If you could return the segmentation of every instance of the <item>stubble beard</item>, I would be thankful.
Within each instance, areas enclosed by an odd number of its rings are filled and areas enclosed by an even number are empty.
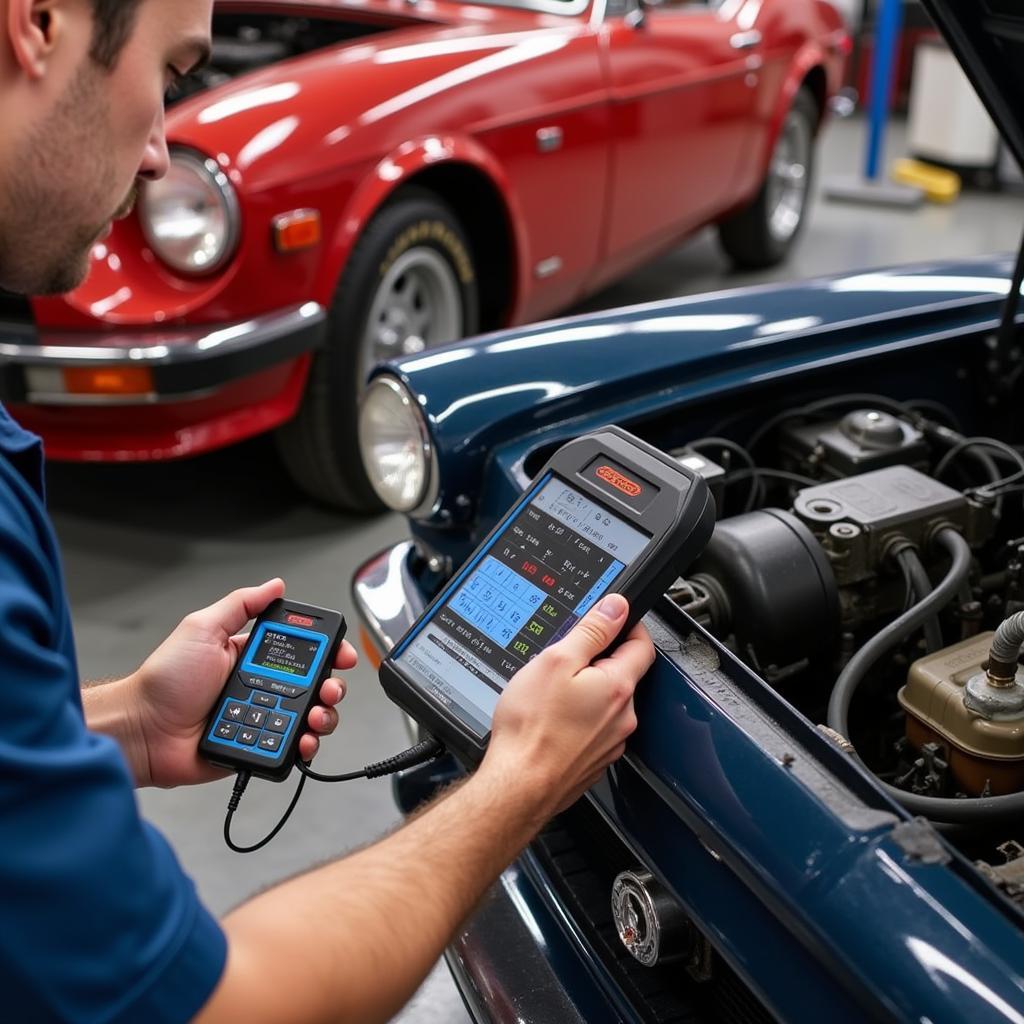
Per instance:
[[[0,181],[0,287],[25,294],[44,295],[66,293],[81,284],[88,274],[90,251],[111,216],[108,183],[114,178],[114,163],[109,147],[111,119],[109,104],[101,86],[102,71],[87,60],[51,114],[30,130],[19,154],[10,162],[5,180]]]

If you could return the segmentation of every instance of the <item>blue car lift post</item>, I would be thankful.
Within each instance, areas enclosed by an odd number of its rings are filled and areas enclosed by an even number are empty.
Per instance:
[[[828,199],[850,202],[870,203],[911,209],[921,204],[924,195],[921,189],[889,182],[879,176],[882,148],[887,121],[896,46],[902,22],[902,0],[881,0],[881,6],[875,28],[871,78],[867,152],[863,177],[836,178],[825,183],[825,194]]]

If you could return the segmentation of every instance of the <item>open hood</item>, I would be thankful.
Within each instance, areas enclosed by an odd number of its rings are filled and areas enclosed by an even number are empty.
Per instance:
[[[921,0],[954,53],[1019,163],[1024,167],[1024,6],[1017,0]]]
[[[1020,165],[1024,169],[1024,8],[1018,0],[921,0],[950,46]],[[1017,314],[1024,275],[1024,243],[1022,239],[989,366],[995,392],[1009,398],[1020,374],[1007,375],[1017,338]]]

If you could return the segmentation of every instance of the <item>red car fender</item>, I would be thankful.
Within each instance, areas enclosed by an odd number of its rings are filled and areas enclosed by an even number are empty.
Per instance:
[[[766,138],[766,146],[759,159],[762,179],[767,172],[771,156],[781,131],[785,119],[799,90],[813,69],[820,68],[826,72],[826,84],[821,95],[816,97],[822,104],[831,93],[829,78],[829,64],[830,58],[816,42],[808,42],[797,53],[790,64],[786,78],[779,93]],[[827,109],[821,109],[819,125],[827,114]]]
[[[432,135],[408,141],[381,160],[356,189],[339,219],[336,230],[327,241],[316,289],[317,295],[332,296],[343,273],[353,247],[378,210],[402,187],[423,171],[444,164],[463,164],[474,168],[489,179],[501,197],[510,227],[514,250],[512,257],[515,267],[515,295],[512,305],[513,317],[531,283],[522,255],[526,250],[527,228],[512,186],[503,168],[487,150],[471,137],[447,135]]]

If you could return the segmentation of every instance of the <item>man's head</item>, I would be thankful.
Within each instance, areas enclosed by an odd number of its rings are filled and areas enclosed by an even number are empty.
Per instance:
[[[167,88],[203,60],[208,52],[212,0],[0,0],[0,217],[0,287],[25,293],[59,293],[76,287],[87,275],[89,251],[115,218],[130,212],[138,181],[162,177],[168,160],[164,131],[163,104]]]

